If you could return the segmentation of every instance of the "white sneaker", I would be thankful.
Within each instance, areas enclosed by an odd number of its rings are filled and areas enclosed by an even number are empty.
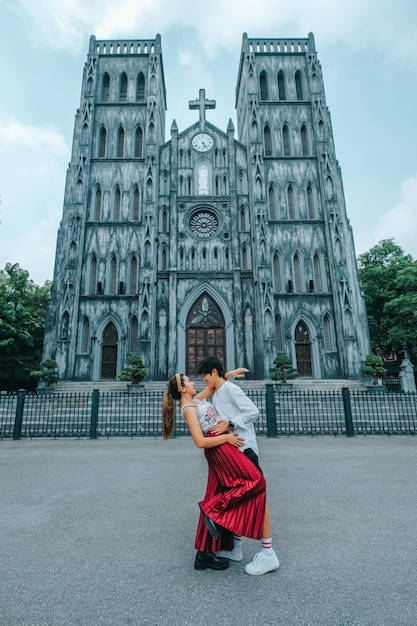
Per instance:
[[[279,561],[277,556],[275,552],[271,549],[271,554],[269,555],[262,550],[254,555],[253,561],[245,566],[245,573],[252,575],[262,575],[269,572],[276,570],[279,566]]]
[[[242,547],[239,547],[229,551],[227,550],[223,550],[217,551],[215,552],[216,556],[223,558],[226,558],[233,561],[241,561],[243,558],[243,554]]]

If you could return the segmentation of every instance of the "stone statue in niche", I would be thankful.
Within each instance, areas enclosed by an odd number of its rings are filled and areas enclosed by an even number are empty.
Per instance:
[[[200,163],[198,170],[198,195],[209,195],[208,182],[208,166],[204,161]]]

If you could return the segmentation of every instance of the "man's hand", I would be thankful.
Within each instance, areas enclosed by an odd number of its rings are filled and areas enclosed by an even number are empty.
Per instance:
[[[229,428],[228,425],[228,421],[224,420],[219,420],[218,423],[210,428],[209,431],[211,434],[218,435],[222,434],[227,433]]]

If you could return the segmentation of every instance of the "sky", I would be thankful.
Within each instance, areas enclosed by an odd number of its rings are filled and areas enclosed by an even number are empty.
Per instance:
[[[0,0],[0,270],[8,263],[18,263],[37,285],[52,279],[57,231],[62,214],[66,172],[70,160],[75,113],[80,104],[82,74],[92,33],[99,39],[149,39],[161,34],[165,80],[167,92],[166,140],[174,118],[181,132],[198,120],[197,112],[188,110],[188,101],[198,98],[199,88],[205,88],[207,98],[216,100],[216,109],[207,112],[207,119],[225,132],[230,118],[236,127],[235,90],[243,33],[252,38],[307,38],[309,31],[314,34],[318,58],[322,68],[327,103],[331,116],[337,159],[341,168],[348,216],[352,226],[357,256],[384,239],[392,238],[407,253],[417,258],[417,4],[414,0],[293,0],[289,2],[273,0],[174,0],[42,0]]]

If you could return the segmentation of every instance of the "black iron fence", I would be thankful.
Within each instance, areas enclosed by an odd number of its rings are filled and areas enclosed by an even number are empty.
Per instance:
[[[31,394],[24,391],[0,396],[0,438],[45,437],[87,437],[91,438],[121,436],[135,437],[144,436],[158,437],[162,435],[161,412],[162,393],[158,391],[144,389],[137,392],[116,392],[100,393],[97,389],[90,393],[51,393]],[[349,391],[348,387],[340,391],[282,391],[272,384],[266,384],[266,388],[246,391],[259,409],[260,416],[255,425],[257,434],[271,436],[309,435],[400,434],[415,434],[417,427],[417,393],[365,391]],[[188,429],[177,408],[175,436],[188,435]]]

